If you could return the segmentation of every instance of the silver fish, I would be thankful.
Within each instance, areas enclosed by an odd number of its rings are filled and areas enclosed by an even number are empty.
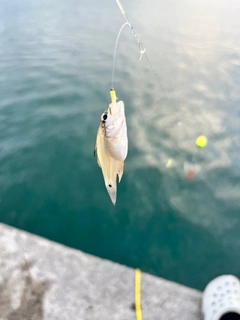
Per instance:
[[[97,161],[99,166],[101,167],[106,187],[112,202],[115,206],[116,200],[117,189],[116,180],[116,176],[118,175],[119,183],[122,177],[124,166],[124,161],[127,155],[128,149],[128,145],[127,130],[125,114],[123,101],[116,102],[115,93],[114,91],[114,97],[112,98],[112,102],[106,110],[102,115],[100,121],[100,125],[97,134],[95,148],[95,153],[97,157]]]

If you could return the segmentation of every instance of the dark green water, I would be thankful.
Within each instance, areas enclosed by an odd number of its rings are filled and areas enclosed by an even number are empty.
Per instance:
[[[130,29],[126,28],[121,36],[117,56],[115,87],[118,97],[125,102],[129,140],[129,152],[122,181],[118,186],[118,197],[116,207],[112,205],[104,185],[101,171],[92,154],[100,116],[110,101],[109,97],[113,51],[117,33],[124,21],[115,1],[51,0],[36,1],[26,0],[4,1],[0,5],[0,221],[98,256],[122,263],[201,290],[214,277],[223,273],[231,273],[240,276],[240,106],[240,1],[230,0],[130,1],[122,1],[130,20],[143,43],[167,96],[163,92],[145,59],[139,60],[138,48]],[[194,163],[200,170],[192,180],[185,179],[184,162]],[[195,150],[194,141],[201,134],[205,134],[210,141],[205,149]],[[165,168],[168,158],[173,158],[173,167]]]

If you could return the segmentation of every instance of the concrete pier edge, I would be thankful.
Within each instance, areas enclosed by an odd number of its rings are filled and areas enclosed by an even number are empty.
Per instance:
[[[134,269],[69,248],[65,246],[8,226],[0,223],[0,320],[111,320],[135,320],[134,301]],[[146,273],[142,273],[141,280],[141,294],[142,316],[143,320],[201,320],[201,292],[151,275]]]

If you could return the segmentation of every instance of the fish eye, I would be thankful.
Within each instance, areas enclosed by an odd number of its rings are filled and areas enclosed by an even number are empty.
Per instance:
[[[108,116],[105,112],[102,116],[102,119],[105,121],[107,118]]]

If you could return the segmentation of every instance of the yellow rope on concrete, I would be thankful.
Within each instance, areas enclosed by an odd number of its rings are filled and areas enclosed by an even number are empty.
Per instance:
[[[136,319],[138,320],[142,320],[141,303],[141,273],[140,269],[136,269],[135,272],[135,301]]]

